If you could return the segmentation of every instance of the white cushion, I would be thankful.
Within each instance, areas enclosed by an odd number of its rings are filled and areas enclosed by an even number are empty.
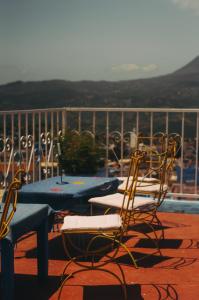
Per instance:
[[[116,193],[110,195],[99,197],[95,197],[88,200],[89,203],[94,204],[104,205],[105,206],[117,208],[121,208],[123,203],[124,195],[120,193]],[[135,196],[134,201],[130,200],[128,210],[139,209],[140,211],[143,207],[146,208],[146,206],[150,206],[157,203],[157,201],[150,197]],[[124,209],[127,209],[128,200],[128,196],[126,196],[124,204]]]
[[[141,177],[137,178],[141,181],[137,181],[137,185],[136,190],[137,193],[141,192],[146,193],[154,193],[159,192],[160,188],[160,184],[157,183],[157,179],[150,178],[146,178]],[[127,179],[125,178],[124,182],[118,186],[118,191],[120,192],[124,192],[126,188],[127,183]],[[167,184],[163,185],[163,190],[166,191],[167,189]],[[130,178],[128,184],[128,186],[129,188],[132,182],[131,177]],[[142,179],[143,181],[140,180]]]
[[[151,182],[156,182],[159,180],[155,178],[145,177],[138,176],[138,181]],[[117,176],[118,180],[123,181],[127,181],[127,177],[118,177]],[[129,177],[132,178],[132,177],[133,176]]]
[[[121,218],[119,214],[112,214],[108,215],[90,216],[67,216],[64,218],[64,222],[61,228],[61,231],[82,230],[112,230],[121,228],[122,224],[122,222]]]
[[[142,192],[146,192],[144,193],[150,192],[155,193],[160,191],[160,184],[153,184],[142,182],[140,185],[139,182],[136,188],[136,191],[137,193]],[[165,191],[166,191],[168,187],[167,187],[166,183],[165,186],[164,184],[162,188],[164,192]]]
[[[153,182],[151,183],[155,182],[157,182],[160,181],[156,178],[148,177],[142,177],[138,176],[138,181],[147,182]]]

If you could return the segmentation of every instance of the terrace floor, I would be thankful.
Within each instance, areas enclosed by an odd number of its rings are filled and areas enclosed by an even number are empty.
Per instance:
[[[165,240],[161,242],[161,248],[162,256],[156,254],[152,255],[141,261],[139,269],[132,267],[125,252],[121,249],[118,259],[120,262],[125,273],[127,284],[128,300],[159,300],[163,299],[182,300],[199,300],[199,215],[193,215],[174,213],[159,213],[159,216],[165,229]],[[60,277],[62,271],[64,266],[65,257],[59,232],[51,232],[49,235],[49,276],[48,281],[42,286],[38,284],[36,275],[37,271],[36,266],[36,237],[34,233],[24,236],[18,243],[15,252],[15,298],[20,300],[25,299],[31,300],[36,299],[52,300],[57,299]],[[78,275],[68,281],[68,286],[64,288],[61,299],[84,300],[102,299],[105,300],[111,299],[118,300],[123,299],[120,287],[114,278],[102,272],[90,271]],[[153,253],[154,249],[149,244],[147,240],[131,231],[130,237],[126,243],[136,257],[140,253]],[[115,270],[116,266],[113,263],[110,267]],[[77,267],[71,267],[72,270]]]

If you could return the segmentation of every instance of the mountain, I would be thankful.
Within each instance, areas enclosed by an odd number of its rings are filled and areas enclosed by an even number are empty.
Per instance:
[[[199,108],[199,55],[194,60],[173,73],[167,75],[145,79],[117,81],[79,81],[75,82],[62,80],[55,80],[32,82],[26,82],[20,81],[9,83],[4,85],[0,85],[0,110],[27,109],[37,108],[60,107],[68,106],[79,107],[83,106],[92,107],[156,107],[179,108]]]
[[[189,63],[172,74],[174,74],[178,76],[183,76],[183,75],[187,76],[188,74],[191,75],[199,75],[199,56],[198,56]]]

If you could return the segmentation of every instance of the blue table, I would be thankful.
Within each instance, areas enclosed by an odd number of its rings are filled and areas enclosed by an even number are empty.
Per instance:
[[[10,230],[8,234],[5,238],[0,241],[1,245],[1,290],[2,300],[9,300],[14,299],[14,246],[18,238],[27,233],[31,231],[36,231],[37,235],[37,253],[38,275],[39,280],[45,280],[48,275],[48,240],[49,218],[53,215],[53,211],[48,205],[38,204],[17,204],[17,210],[11,222],[10,226]],[[0,213],[0,219],[1,217],[1,211]]]
[[[116,178],[100,177],[90,177],[68,176],[63,176],[63,184],[62,184],[59,176],[51,178],[23,186],[19,193],[19,203],[39,203],[46,204],[50,205],[53,209],[58,210],[70,209],[76,205],[80,203],[86,204],[89,198],[94,197],[106,195],[112,193],[116,191],[120,181]]]

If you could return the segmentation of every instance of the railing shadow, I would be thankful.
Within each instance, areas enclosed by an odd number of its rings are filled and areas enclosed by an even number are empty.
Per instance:
[[[158,244],[160,249],[167,249],[165,248],[173,249],[177,249],[181,248],[181,246],[183,242],[183,240],[179,239],[164,239],[160,240],[159,239]],[[155,240],[151,239],[152,240],[148,239],[144,238],[146,239],[139,239],[137,243],[134,246],[134,248],[155,248]]]
[[[42,283],[38,282],[38,278],[37,275],[33,275],[25,274],[26,275],[19,274],[15,274],[15,299],[26,300],[32,300],[39,299],[46,300],[50,299],[53,294],[58,290],[60,283],[60,276],[49,276],[45,283]],[[1,294],[0,296],[0,300],[1,300]]]
[[[150,227],[143,223],[138,224],[134,225],[133,224],[129,226],[129,230],[132,231],[143,233],[148,233],[152,232],[152,229]],[[170,226],[166,226],[160,225],[152,224],[154,231],[164,230],[172,228]]]
[[[153,299],[160,300],[166,300],[164,299],[173,300],[177,300],[179,299],[178,294],[176,290],[175,285],[169,284],[152,284],[151,287],[153,287],[155,290],[157,294],[157,298],[155,298]]]
[[[161,266],[158,266],[158,268],[162,269],[179,270],[181,269],[189,266],[192,265],[198,261],[198,259],[196,258],[179,257],[178,257],[171,257],[169,258],[171,259],[166,262],[168,263]]]
[[[174,284],[152,284],[148,285],[142,284],[143,285],[137,284],[133,284],[135,285],[127,285],[127,300],[133,300],[131,299],[140,300],[144,300],[145,291],[146,289],[150,289],[151,299],[156,300],[178,300],[179,298],[176,288]],[[121,292],[121,288],[120,286],[112,285],[107,285],[105,286],[84,286],[83,293],[83,300],[102,300],[100,299],[107,300],[113,299],[118,300],[123,300],[123,298]]]
[[[199,249],[199,240],[197,239],[162,239],[158,241],[159,248],[162,249]],[[134,248],[155,248],[154,240],[152,238],[151,240],[144,238],[146,239],[138,239],[138,240],[135,245],[134,243]]]
[[[94,300],[92,299],[98,300],[102,300],[100,299],[106,300],[115,299],[120,300],[124,300],[123,296],[122,291],[120,286],[116,285],[107,285],[101,286],[103,285],[100,285],[96,286],[84,286],[83,291],[83,300]],[[138,283],[133,285],[127,285],[127,300],[131,300],[133,299],[140,300],[144,300],[144,299],[141,294],[141,287]]]

